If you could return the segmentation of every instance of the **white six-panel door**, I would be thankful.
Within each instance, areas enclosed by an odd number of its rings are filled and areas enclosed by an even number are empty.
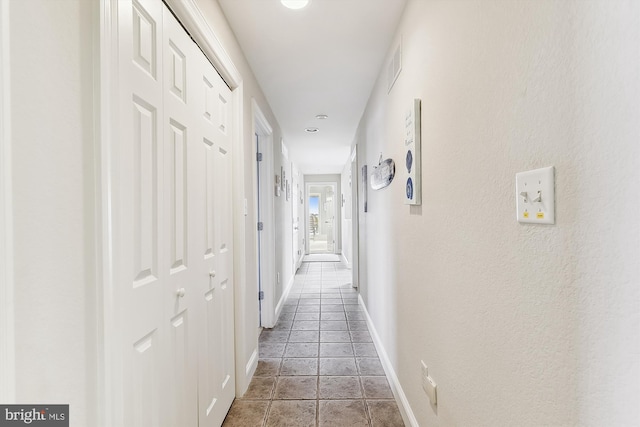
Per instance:
[[[232,280],[233,266],[232,253],[233,225],[232,220],[231,143],[230,108],[231,92],[199,49],[196,54],[200,59],[196,81],[199,100],[197,109],[198,131],[194,145],[200,168],[198,191],[197,196],[203,203],[199,211],[204,215],[197,223],[203,242],[198,253],[198,269],[199,299],[204,302],[198,337],[200,426],[220,426],[235,396],[233,284]]]
[[[123,416],[128,426],[220,426],[235,395],[233,313],[230,100],[230,92],[213,67],[160,0],[118,1],[119,13],[120,103],[117,160],[119,175],[118,247],[116,265],[122,279],[120,296],[123,321]]]

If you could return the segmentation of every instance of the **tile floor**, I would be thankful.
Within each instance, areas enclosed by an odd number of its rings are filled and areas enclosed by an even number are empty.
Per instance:
[[[255,375],[245,395],[235,400],[223,425],[227,427],[277,426],[314,427],[404,426],[367,327],[366,320],[357,300],[357,293],[351,286],[351,272],[340,262],[310,262],[302,264],[276,326],[272,329],[264,329],[260,337],[260,357]]]

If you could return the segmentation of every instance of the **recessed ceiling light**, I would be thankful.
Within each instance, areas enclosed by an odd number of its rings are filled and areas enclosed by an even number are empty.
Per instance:
[[[315,116],[317,118],[315,119],[323,120],[328,119],[328,115],[324,114],[319,114]]]
[[[281,0],[281,2],[285,7],[296,10],[301,9],[305,7],[309,4],[311,0]]]
[[[306,132],[311,133],[316,133],[320,130],[318,128],[314,127],[309,127],[305,129]]]

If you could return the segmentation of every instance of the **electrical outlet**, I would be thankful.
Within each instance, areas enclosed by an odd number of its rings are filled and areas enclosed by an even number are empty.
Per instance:
[[[551,224],[555,224],[555,201],[554,168],[552,166],[516,174],[516,189],[517,221],[523,223],[530,223]]]

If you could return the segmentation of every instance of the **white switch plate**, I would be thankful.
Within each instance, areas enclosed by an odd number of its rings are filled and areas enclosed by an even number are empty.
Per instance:
[[[424,361],[421,361],[421,380],[422,386],[424,391],[427,392],[427,384],[428,372],[428,368]]]
[[[426,379],[425,390],[432,404],[435,406],[437,405],[437,386],[436,384],[431,377],[428,376]]]
[[[422,385],[423,389],[428,396],[430,400],[433,405],[437,405],[437,386],[433,380],[428,374],[428,368],[424,361],[421,361],[421,373]]]
[[[523,223],[555,224],[555,196],[554,167],[552,166],[516,174],[516,191],[517,221]]]

